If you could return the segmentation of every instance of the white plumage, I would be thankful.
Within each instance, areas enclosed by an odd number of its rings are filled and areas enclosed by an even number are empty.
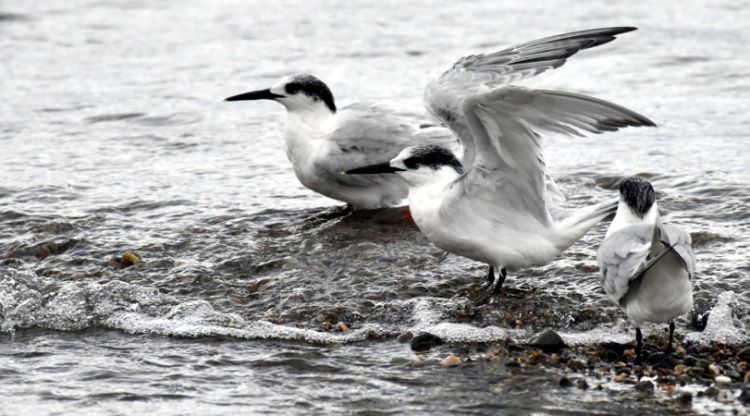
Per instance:
[[[646,322],[670,323],[670,333],[668,349],[671,350],[674,327],[673,320],[689,311],[693,305],[692,280],[695,273],[695,258],[692,251],[690,235],[682,229],[662,223],[651,185],[645,180],[638,178],[626,178],[620,186],[621,198],[616,216],[609,228],[607,236],[596,254],[602,275],[602,285],[605,292],[613,301],[622,307],[628,318],[636,327],[637,349],[640,353],[642,346],[641,325]]]
[[[560,194],[546,170],[542,150],[542,133],[580,134],[584,132],[599,133],[629,126],[655,126],[650,120],[621,106],[591,97],[565,92],[530,89],[503,84],[562,65],[567,58],[580,50],[612,41],[615,35],[633,28],[605,28],[571,33],[531,42],[488,55],[474,55],[460,60],[449,70],[427,86],[424,99],[426,107],[460,139],[464,152],[460,164],[453,153],[439,146],[416,146],[408,148],[387,164],[354,169],[347,173],[371,173],[396,172],[409,183],[409,204],[415,222],[434,244],[450,252],[490,264],[488,282],[491,287],[496,269],[500,279],[494,290],[499,291],[507,269],[546,264],[579,239],[594,225],[616,209],[616,200],[571,212],[559,209]]]

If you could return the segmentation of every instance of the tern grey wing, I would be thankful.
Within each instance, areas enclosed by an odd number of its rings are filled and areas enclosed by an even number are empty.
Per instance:
[[[578,94],[545,90],[535,90],[512,86],[505,86],[487,92],[467,97],[463,109],[463,115],[471,135],[476,152],[473,165],[461,180],[467,193],[485,192],[488,187],[496,190],[492,193],[498,203],[509,195],[542,222],[548,222],[552,219],[549,211],[556,203],[550,190],[551,181],[547,172],[542,152],[542,131],[570,135],[580,135],[584,132],[597,133],[616,130],[629,126],[654,126],[653,122],[645,117],[623,107],[606,101]]]
[[[340,109],[336,124],[329,135],[325,144],[318,149],[313,162],[317,170],[331,181],[347,186],[356,187],[369,187],[388,182],[404,183],[395,175],[342,175],[341,172],[359,167],[388,161],[413,142],[412,136],[420,129],[404,117],[397,116],[388,110],[373,104],[355,104]]]
[[[627,227],[612,234],[602,243],[597,252],[597,258],[601,273],[601,281],[604,291],[614,302],[619,304],[628,291],[632,280],[646,267],[651,248],[654,226],[646,224]]]
[[[691,279],[694,275],[696,270],[696,260],[691,245],[692,241],[689,233],[682,229],[671,225],[664,225],[663,228],[667,238],[667,243],[673,247],[674,252],[678,255]]]
[[[447,71],[438,78],[429,83],[425,89],[423,100],[426,107],[439,120],[449,126],[461,140],[465,146],[464,165],[472,165],[474,153],[471,144],[472,138],[464,121],[462,107],[466,96],[484,91],[562,66],[569,57],[580,51],[607,43],[615,39],[617,35],[637,29],[632,27],[612,27],[573,32],[544,38],[514,46],[492,53],[471,55],[460,59]]]

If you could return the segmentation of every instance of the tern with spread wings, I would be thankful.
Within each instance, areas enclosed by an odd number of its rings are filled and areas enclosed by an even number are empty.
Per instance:
[[[523,88],[508,84],[563,65],[567,58],[579,51],[612,41],[616,35],[634,30],[628,26],[580,31],[529,42],[494,53],[474,55],[461,59],[426,88],[424,99],[426,107],[459,138],[464,149],[461,159],[445,147],[427,144],[408,147],[390,161],[349,170],[344,175],[396,173],[409,184],[409,203],[412,217],[418,226],[435,245],[447,251],[488,264],[487,286],[495,293],[499,291],[509,269],[547,264],[582,237],[587,231],[618,208],[616,200],[571,211],[561,209],[562,196],[546,171],[542,150],[542,132],[575,135],[613,131],[626,127],[655,126],[649,119],[621,106],[588,96],[566,92]]]

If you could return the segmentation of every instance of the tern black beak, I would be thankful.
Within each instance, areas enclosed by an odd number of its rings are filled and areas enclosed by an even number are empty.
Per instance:
[[[255,100],[268,99],[272,100],[276,98],[283,97],[283,95],[274,94],[268,89],[264,89],[262,90],[254,91],[241,94],[229,97],[224,100],[227,101],[232,101]]]
[[[395,173],[401,171],[405,171],[405,169],[398,168],[390,166],[389,161],[384,163],[376,164],[353,169],[342,172],[345,174],[374,174],[391,173]]]

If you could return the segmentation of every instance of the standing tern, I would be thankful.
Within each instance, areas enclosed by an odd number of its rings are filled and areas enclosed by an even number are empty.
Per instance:
[[[331,92],[327,85],[312,75],[298,75],[285,78],[271,88],[237,95],[224,99],[228,101],[257,100],[266,99],[277,101],[286,107],[287,112],[285,142],[286,153],[293,166],[296,177],[305,187],[331,198],[348,203],[357,208],[369,209],[404,205],[409,189],[402,179],[391,175],[380,175],[369,177],[341,176],[341,171],[395,157],[405,147],[420,143],[440,143],[450,146],[457,146],[457,142],[446,129],[420,125],[413,120],[375,104],[358,103],[337,109]]]
[[[669,337],[667,352],[671,352],[675,326],[673,320],[692,309],[693,300],[691,280],[695,273],[695,259],[691,247],[691,239],[688,233],[676,227],[662,224],[653,188],[649,182],[638,177],[630,177],[622,180],[619,187],[620,197],[617,213],[608,230],[604,241],[596,254],[602,274],[601,282],[605,292],[612,300],[623,308],[628,318],[636,326],[636,356],[641,359],[643,341],[640,328],[643,322],[669,323]]]
[[[656,126],[649,119],[621,106],[591,97],[565,92],[529,89],[507,85],[512,81],[561,66],[567,58],[580,50],[612,41],[615,35],[630,31],[635,28],[606,28],[575,32],[533,41],[487,55],[473,55],[462,59],[428,86],[425,92],[425,104],[437,118],[447,125],[460,140],[464,148],[463,161],[445,147],[433,145],[410,146],[390,161],[345,171],[346,175],[396,173],[409,184],[409,202],[412,217],[417,225],[435,245],[447,251],[488,264],[487,287],[495,293],[500,291],[508,269],[547,264],[578,240],[598,222],[616,210],[617,200],[572,211],[560,209],[562,197],[547,172],[542,154],[542,138],[539,132],[547,132],[579,135],[583,132],[599,133],[629,126]]]

